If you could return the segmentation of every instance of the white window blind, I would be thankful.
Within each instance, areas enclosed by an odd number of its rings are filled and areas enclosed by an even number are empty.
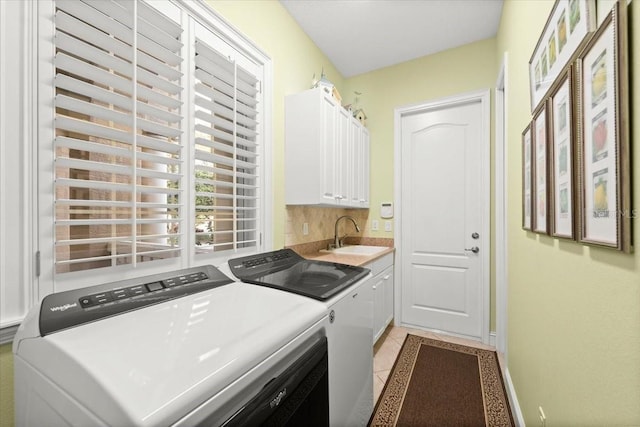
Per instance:
[[[258,246],[260,216],[259,181],[258,102],[260,83],[256,77],[232,60],[222,55],[203,40],[196,38],[194,70],[195,76],[195,166],[195,238],[196,254],[236,250]]]
[[[0,2],[0,32],[6,42],[0,58],[5,83],[0,91],[0,125],[8,142],[0,151],[0,224],[0,343],[12,338],[11,326],[20,322],[31,306],[48,294],[201,264],[219,265],[229,257],[271,248],[271,217],[270,194],[271,84],[271,62],[267,55],[218,15],[204,1],[42,0],[35,2]],[[211,221],[211,231],[198,232]]]
[[[55,270],[56,274],[182,256],[183,218],[181,180],[184,169],[181,105],[183,101],[182,54],[182,27],[143,1],[59,0],[55,2],[55,123]]]

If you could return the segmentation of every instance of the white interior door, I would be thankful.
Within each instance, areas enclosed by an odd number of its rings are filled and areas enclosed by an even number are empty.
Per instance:
[[[400,122],[401,178],[401,323],[484,341],[488,341],[488,255],[489,245],[488,212],[489,197],[488,186],[488,136],[488,96],[438,103],[402,116]]]

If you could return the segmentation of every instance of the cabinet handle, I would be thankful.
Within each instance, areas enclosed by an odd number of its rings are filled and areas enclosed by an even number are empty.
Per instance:
[[[356,298],[358,295],[358,293],[354,293],[356,294],[352,295],[352,298]]]
[[[377,289],[377,285],[374,285],[373,288],[373,290],[376,290]]]
[[[390,275],[386,275],[384,278],[384,280],[388,280],[390,277]]]

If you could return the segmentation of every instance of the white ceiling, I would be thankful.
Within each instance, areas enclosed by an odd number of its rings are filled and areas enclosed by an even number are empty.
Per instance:
[[[349,77],[495,36],[497,32],[502,10],[503,0],[279,0],[303,29],[345,78]]]

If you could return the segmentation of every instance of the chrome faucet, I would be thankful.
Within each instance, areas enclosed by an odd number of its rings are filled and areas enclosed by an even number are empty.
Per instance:
[[[340,248],[342,245],[341,240],[339,237],[338,230],[338,226],[341,219],[345,218],[351,220],[355,226],[356,232],[360,232],[360,229],[355,219],[350,216],[345,215],[338,218],[335,223],[334,247],[335,248]],[[345,239],[346,235],[342,238]]]

